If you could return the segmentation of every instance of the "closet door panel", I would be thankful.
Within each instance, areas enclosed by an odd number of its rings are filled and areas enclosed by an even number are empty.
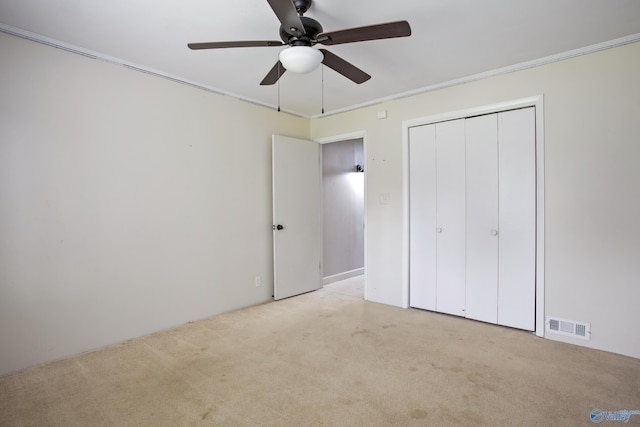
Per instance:
[[[435,311],[436,307],[436,158],[435,125],[427,125],[410,128],[409,141],[409,183],[410,200],[409,204],[410,250],[410,306]]]
[[[499,239],[498,216],[498,144],[497,113],[468,119],[465,123],[466,137],[466,317],[496,324],[498,320],[498,253]]]
[[[529,330],[535,330],[535,247],[536,223],[535,218],[536,206],[535,161],[535,108],[527,108],[498,114],[499,189],[500,199],[499,208],[500,234],[499,255],[498,324]]]
[[[464,316],[465,302],[465,140],[464,119],[436,124],[436,169],[437,191],[436,200],[437,208],[436,241],[437,239],[436,306],[437,311],[455,315]]]

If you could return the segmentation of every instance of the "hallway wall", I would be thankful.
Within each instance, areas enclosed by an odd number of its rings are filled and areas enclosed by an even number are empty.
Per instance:
[[[323,201],[323,276],[326,278],[364,268],[364,173],[354,171],[357,164],[363,165],[363,143],[362,138],[325,144],[322,145]]]

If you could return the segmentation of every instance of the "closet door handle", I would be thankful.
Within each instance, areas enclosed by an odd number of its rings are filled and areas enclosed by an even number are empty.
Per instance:
[[[439,227],[436,229],[437,233],[442,233],[443,231],[443,229]]]
[[[491,235],[493,236],[497,236],[498,234],[498,230],[494,229],[493,228],[490,232]]]

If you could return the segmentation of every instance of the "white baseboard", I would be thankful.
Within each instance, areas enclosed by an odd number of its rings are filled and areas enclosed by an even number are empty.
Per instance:
[[[328,276],[323,278],[323,285],[328,285],[328,284],[354,277],[364,274],[364,268],[360,268],[349,271]]]

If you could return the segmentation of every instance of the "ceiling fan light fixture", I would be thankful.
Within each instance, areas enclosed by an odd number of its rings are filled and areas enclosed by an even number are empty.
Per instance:
[[[316,69],[323,60],[324,56],[320,51],[308,46],[293,46],[281,51],[278,58],[286,70],[296,73],[308,73]]]

